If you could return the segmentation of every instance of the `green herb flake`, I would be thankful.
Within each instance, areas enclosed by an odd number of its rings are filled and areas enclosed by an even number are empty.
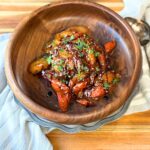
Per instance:
[[[78,80],[81,76],[81,73],[78,73],[77,76]]]
[[[84,66],[83,70],[86,72],[90,71],[88,70],[90,69],[86,66]]]
[[[56,66],[56,63],[52,63],[52,67]]]
[[[61,65],[65,62],[62,58],[59,62],[60,65],[61,63]]]
[[[83,80],[83,78],[80,72],[79,74],[78,72],[77,77],[79,81]]]
[[[96,39],[97,44],[99,41],[99,39]]]
[[[92,49],[88,51],[89,54],[93,54],[94,52],[94,50]]]
[[[71,35],[70,40],[71,41],[75,39],[74,35]]]
[[[51,42],[52,47],[55,47],[56,45],[55,41],[53,40],[52,44]]]
[[[62,66],[58,66],[58,70],[61,71],[63,71],[63,67]]]
[[[61,49],[58,51],[63,52],[64,52],[64,49]]]
[[[81,69],[79,67],[77,71],[78,73],[79,75],[81,73]]]
[[[100,70],[100,68],[98,66],[95,68],[98,73]]]
[[[79,39],[78,39],[76,47],[77,49],[82,50],[85,44],[84,42]]]
[[[52,63],[52,56],[51,55],[46,58],[46,59],[49,65],[50,64]]]
[[[71,39],[65,38],[63,40],[64,45],[65,44],[67,44],[70,40]]]
[[[79,57],[83,57],[85,55],[83,53],[79,53]]]
[[[66,83],[66,80],[64,79],[60,80],[64,83]]]
[[[118,78],[114,78],[112,82],[114,83],[112,84],[116,84],[120,82],[120,79]]]
[[[103,85],[104,89],[109,89],[110,86],[109,83],[105,82],[104,83]]]
[[[86,74],[82,74],[85,72],[81,72],[77,74],[77,77],[78,81],[82,81],[84,79],[85,75]]]
[[[95,52],[95,57],[98,57],[100,54],[100,52]]]
[[[81,77],[80,76],[79,81],[82,81],[84,79]]]
[[[89,38],[89,35],[88,34],[84,34],[86,38]]]
[[[46,74],[47,78],[50,79],[51,77],[51,75],[50,74]]]

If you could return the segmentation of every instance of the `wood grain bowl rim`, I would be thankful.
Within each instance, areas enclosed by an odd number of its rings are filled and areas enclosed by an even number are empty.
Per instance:
[[[105,107],[99,110],[93,111],[89,113],[85,113],[77,115],[75,114],[68,114],[57,112],[47,109],[40,105],[35,102],[21,91],[17,82],[14,75],[11,63],[11,55],[13,44],[15,40],[18,36],[22,30],[25,24],[33,17],[37,15],[41,12],[52,8],[60,5],[77,4],[90,6],[101,10],[107,13],[119,21],[126,30],[131,38],[133,43],[133,46],[135,50],[136,54],[135,59],[136,61],[134,70],[131,81],[129,84],[128,89],[128,94],[127,96],[129,97],[134,89],[138,81],[140,76],[141,66],[141,61],[142,63],[141,56],[140,45],[134,33],[130,27],[125,21],[125,20],[113,11],[106,7],[92,2],[84,1],[80,1],[68,0],[70,1],[61,2],[57,2],[49,4],[38,9],[25,18],[17,27],[14,32],[8,45],[5,57],[5,71],[7,79],[8,82],[12,90],[19,101],[28,109],[32,112],[44,118],[58,123],[69,124],[83,124],[95,121],[99,119],[102,119],[110,114],[116,110],[121,106],[122,106],[127,99],[125,99],[119,102],[115,101],[112,103],[107,104]]]

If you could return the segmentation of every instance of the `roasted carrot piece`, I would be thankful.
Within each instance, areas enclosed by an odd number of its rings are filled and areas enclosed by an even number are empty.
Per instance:
[[[73,87],[77,82],[78,81],[77,76],[74,76],[69,82],[69,86],[72,90]]]
[[[98,87],[94,87],[91,91],[91,95],[90,96],[91,98],[102,97],[105,95],[105,91],[103,87],[101,86],[96,86]]]
[[[87,75],[86,73],[82,72],[80,74],[76,74],[69,82],[69,87],[72,89],[75,84],[79,82],[79,81],[84,79]]]
[[[95,104],[93,102],[89,101],[86,99],[80,99],[75,101],[79,102],[78,103],[86,107],[89,106],[93,106]]]
[[[69,87],[63,83],[59,80],[54,78],[51,79],[51,84],[53,88],[56,92],[62,92],[60,91],[68,92],[69,91]]]
[[[105,73],[104,73],[102,77],[103,81],[106,82],[111,83],[115,77],[115,74],[113,72],[109,71]]]
[[[33,74],[36,74],[40,72],[45,69],[47,69],[47,68],[49,65],[46,59],[45,58],[42,58],[38,59],[32,62],[29,67],[29,71]]]
[[[77,94],[85,88],[86,88],[86,87],[88,84],[90,80],[88,78],[83,81],[76,84],[73,88],[73,92],[76,94]]]
[[[71,96],[69,87],[57,79],[53,78],[51,81],[51,85],[52,87],[55,91],[57,93],[59,106],[60,108],[63,112],[67,111],[69,104]]]
[[[57,94],[59,106],[62,112],[66,112],[68,109],[69,104],[71,96],[70,93],[68,93],[58,92]]]
[[[113,72],[109,71],[108,73],[107,71],[107,79],[108,83],[112,83],[113,79],[115,78],[115,74]]]
[[[104,44],[105,52],[108,53],[112,52],[112,51],[116,46],[116,41],[112,40],[114,41],[110,41]]]
[[[106,58],[104,54],[100,54],[98,57],[99,62],[103,69],[107,68],[106,67]]]
[[[88,57],[87,59],[91,66],[92,66],[96,63],[96,59],[94,55],[95,54],[88,54],[87,58]]]

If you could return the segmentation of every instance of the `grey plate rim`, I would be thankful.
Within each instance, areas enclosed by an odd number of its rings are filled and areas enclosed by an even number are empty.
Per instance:
[[[51,121],[44,119],[38,116],[31,112],[24,106],[15,98],[15,102],[25,110],[31,118],[33,122],[34,122],[39,125],[43,127],[54,129],[58,129],[67,133],[76,133],[82,131],[92,131],[97,129],[103,126],[104,125],[109,123],[118,119],[122,116],[124,115],[128,108],[131,102],[133,97],[135,94],[135,92],[133,92],[123,106],[120,108],[118,112],[113,115],[107,117],[103,119],[96,122],[95,123],[95,124],[89,126],[83,125],[77,125],[74,127],[70,127],[69,125],[61,124]]]

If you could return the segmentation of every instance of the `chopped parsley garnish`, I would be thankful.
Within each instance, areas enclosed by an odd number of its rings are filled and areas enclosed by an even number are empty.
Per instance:
[[[63,71],[63,67],[62,66],[58,66],[58,70],[61,71]]]
[[[88,38],[89,38],[88,34],[85,34],[85,37]]]
[[[64,52],[64,49],[61,49],[58,51],[63,52]]]
[[[93,54],[94,52],[94,50],[92,49],[88,51],[89,54]]]
[[[110,85],[108,84],[110,83],[104,82],[103,86],[105,90],[106,88],[106,90],[109,89]]]
[[[95,57],[98,57],[100,54],[100,52],[95,52]]]
[[[78,39],[76,47],[77,49],[82,50],[86,43],[82,41],[79,39]]]
[[[82,74],[80,73],[79,74],[78,72],[77,77],[79,81],[82,77]]]
[[[74,35],[71,35],[70,39],[71,41],[75,39]]]
[[[78,75],[78,79],[79,81],[83,80],[83,76],[79,73]]]
[[[81,72],[81,68],[78,68],[77,71],[79,75]]]
[[[79,57],[83,57],[85,55],[83,53],[79,53]]]
[[[120,82],[120,79],[118,78],[114,78],[112,82],[114,83],[112,84],[116,84]]]
[[[79,81],[82,81],[83,79],[83,77],[81,77],[80,76]]]
[[[63,40],[63,43],[66,44],[71,40],[65,37]]]
[[[70,38],[64,37],[63,39],[63,43],[66,44],[71,41],[75,39],[74,35],[71,35]]]
[[[52,45],[51,43],[52,47],[53,47],[57,46],[56,45],[55,41],[53,39]]]
[[[60,80],[64,83],[66,83],[66,80],[64,79]]]
[[[54,63],[52,63],[52,67],[56,66],[56,64]]]
[[[61,63],[61,65],[65,62],[62,58],[59,62],[60,65]]]
[[[99,39],[94,40],[98,43],[99,41]]]
[[[90,69],[86,66],[85,65],[84,70],[88,70]]]
[[[87,72],[89,71],[89,68],[86,66],[84,66],[83,69],[86,73]]]
[[[100,70],[100,68],[98,66],[95,68],[98,73]]]
[[[49,65],[50,64],[52,63],[52,56],[51,55],[46,58],[46,59]]]
[[[89,45],[83,41],[79,39],[78,40],[77,42],[76,45],[77,43],[76,48],[79,50],[81,50],[85,48],[89,48]]]
[[[50,74],[46,74],[46,76],[49,80],[51,77],[51,75]]]

